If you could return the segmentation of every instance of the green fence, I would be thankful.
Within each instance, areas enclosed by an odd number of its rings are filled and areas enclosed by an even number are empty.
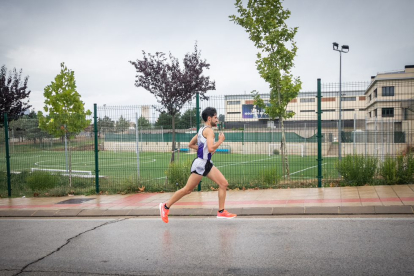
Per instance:
[[[246,132],[242,130],[237,131],[225,131],[226,135],[226,142],[271,142],[275,143],[281,141],[282,134],[279,132],[274,132],[268,131],[262,132]],[[142,133],[138,135],[138,140],[143,143],[152,142],[165,142],[172,141],[172,130],[167,130],[168,132],[161,134],[163,135],[147,133]],[[111,133],[105,135],[104,142],[133,142],[137,141],[137,134],[121,134]],[[287,132],[286,135],[286,141],[296,143],[316,143],[317,141],[316,134],[310,137],[306,138],[299,135],[297,133]],[[189,142],[193,137],[196,133],[176,133],[175,138],[177,142]],[[215,133],[216,139],[218,141],[218,132]]]
[[[216,131],[216,140],[220,131],[225,134],[226,140],[212,158],[214,165],[220,169],[228,181],[230,189],[304,187],[317,187],[318,165],[322,172],[322,186],[338,185],[342,178],[338,173],[339,151],[342,159],[354,155],[371,156],[383,162],[389,157],[395,158],[410,151],[413,140],[412,121],[414,117],[408,106],[404,114],[395,110],[394,117],[368,117],[368,110],[373,103],[368,102],[366,93],[369,83],[343,85],[343,99],[342,134],[338,136],[338,89],[337,84],[322,84],[321,118],[319,122],[322,128],[320,150],[322,155],[321,164],[318,164],[318,126],[316,91],[302,92],[288,106],[288,111],[296,112],[293,117],[283,122],[277,119],[272,120],[254,106],[251,95],[212,96],[207,101],[200,101],[200,113],[207,105],[217,108],[220,123]],[[37,119],[25,116],[18,120],[10,122],[8,128],[9,141],[11,196],[84,194],[107,193],[124,193],[142,191],[174,191],[185,184],[191,162],[196,156],[195,151],[188,149],[188,143],[197,131],[197,111],[195,101],[185,105],[175,119],[175,147],[172,146],[172,117],[158,111],[162,106],[98,106],[94,115],[89,118],[93,123],[96,116],[96,133],[92,124],[73,139],[55,138],[40,130]],[[5,127],[0,131],[0,196],[8,196]],[[284,173],[280,147],[283,132],[285,133],[288,174]],[[213,190],[218,187],[205,177],[201,184],[201,190]],[[395,83],[395,92],[403,84]],[[169,165],[174,153],[174,166]],[[412,82],[408,87],[409,92],[413,90]],[[337,137],[341,137],[341,148]]]

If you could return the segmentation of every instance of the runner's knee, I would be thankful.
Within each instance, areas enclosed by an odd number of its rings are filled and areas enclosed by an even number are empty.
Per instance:
[[[222,182],[218,185],[224,188],[227,188],[228,186],[228,181],[225,179],[222,181],[220,181]]]
[[[183,190],[187,196],[189,194],[193,191],[189,189],[185,187],[184,186]]]

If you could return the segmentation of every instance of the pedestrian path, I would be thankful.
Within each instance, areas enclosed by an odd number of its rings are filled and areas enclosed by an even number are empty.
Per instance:
[[[226,209],[239,215],[267,215],[334,214],[414,214],[414,184],[409,185],[375,186],[347,187],[315,188],[276,189],[227,191]],[[158,204],[165,201],[171,197],[172,193],[136,193],[138,194],[49,197],[19,198],[0,198],[0,217],[70,217],[74,216],[83,217],[106,216],[159,216]],[[170,215],[185,216],[213,216],[217,213],[218,197],[216,190],[206,192],[194,192],[183,198],[171,208]]]

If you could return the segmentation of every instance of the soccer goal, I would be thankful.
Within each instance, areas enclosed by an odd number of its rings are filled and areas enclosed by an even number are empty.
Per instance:
[[[286,144],[286,148],[288,156],[289,155],[297,155],[303,157],[305,156],[305,148],[304,144]],[[275,154],[281,154],[281,152],[280,143],[276,144],[269,144],[269,146],[268,155],[270,156]],[[278,153],[275,152],[276,149]]]

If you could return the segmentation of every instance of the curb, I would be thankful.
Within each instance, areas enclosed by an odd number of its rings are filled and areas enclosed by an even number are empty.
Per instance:
[[[293,215],[364,215],[387,214],[409,214],[414,215],[414,206],[405,205],[401,206],[335,206],[283,207],[256,207],[234,208],[228,208],[232,212],[238,214],[238,216],[270,216]],[[94,209],[52,209],[30,210],[26,209],[0,210],[0,217],[100,217],[123,216],[137,217],[138,216],[159,216],[158,208],[150,209],[104,209],[100,210]],[[214,216],[216,212],[216,208],[179,208],[170,210],[170,216]]]

